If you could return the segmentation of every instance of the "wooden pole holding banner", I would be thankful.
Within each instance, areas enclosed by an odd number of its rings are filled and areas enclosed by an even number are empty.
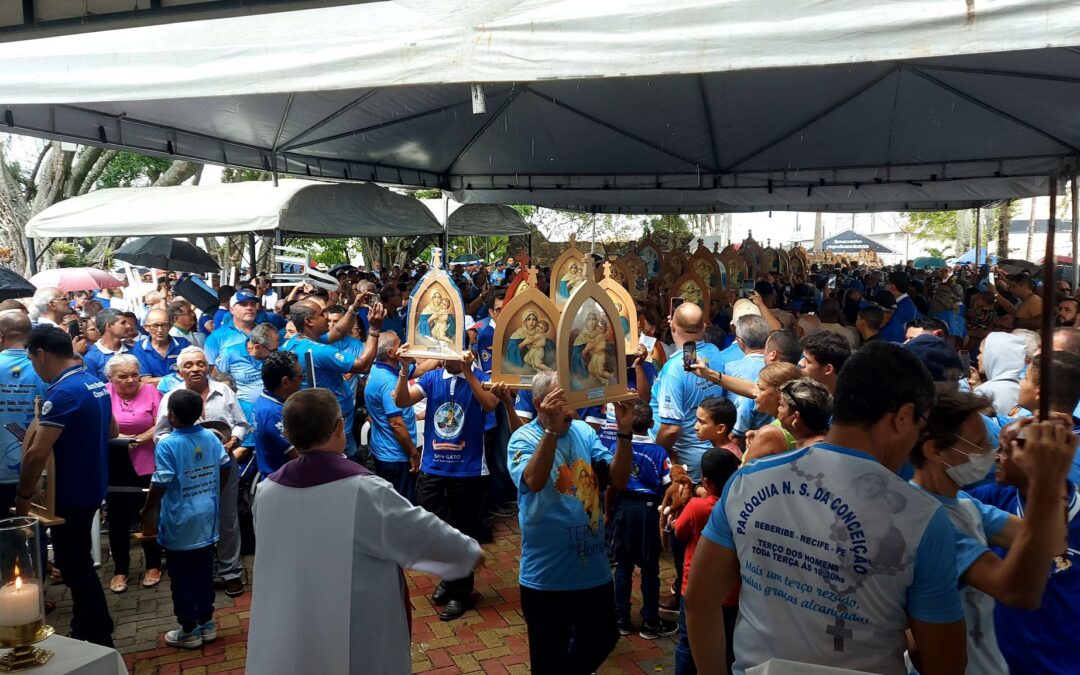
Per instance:
[[[1051,398],[1052,364],[1053,350],[1045,347],[1052,344],[1053,323],[1055,315],[1055,240],[1058,175],[1055,173],[1050,176],[1049,197],[1049,215],[1043,269],[1043,297],[1041,322],[1042,342],[1044,347],[1040,352],[1040,391],[1045,393],[1040,397],[1039,418],[1044,421],[1048,420],[1050,411],[1049,406]]]

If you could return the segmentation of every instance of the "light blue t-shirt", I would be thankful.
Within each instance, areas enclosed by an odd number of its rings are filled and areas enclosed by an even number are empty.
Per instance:
[[[0,452],[2,456],[0,463],[0,484],[18,483],[20,476],[22,444],[4,425],[14,423],[26,429],[34,415],[34,399],[39,396],[44,400],[47,394],[47,387],[34,370],[28,357],[27,350],[11,348],[0,351]]]
[[[515,431],[508,444],[508,470],[517,488],[522,545],[519,580],[522,586],[538,590],[565,591],[593,588],[609,582],[611,574],[605,543],[601,498],[593,465],[597,462],[612,462],[613,455],[601,442],[595,431],[585,421],[572,421],[568,433],[558,440],[551,472],[542,490],[533,493],[524,483],[523,473],[544,432],[535,419]]]
[[[212,544],[218,540],[220,481],[220,468],[230,464],[230,457],[214,433],[198,425],[174,430],[159,441],[155,449],[155,471],[152,478],[152,484],[166,487],[160,509],[158,529],[158,541],[165,549],[180,550],[198,549]]]
[[[351,436],[355,411],[355,403],[343,376],[351,371],[353,363],[346,355],[329,345],[295,335],[287,341],[280,349],[295,353],[303,373],[303,388],[309,388],[313,385],[307,381],[306,354],[312,352],[317,387],[328,389],[335,394],[345,421],[345,432],[347,437]]]
[[[654,436],[661,424],[679,425],[681,430],[673,448],[677,454],[677,463],[686,465],[691,478],[697,483],[701,480],[700,463],[702,455],[712,447],[711,443],[698,439],[695,429],[696,409],[705,398],[724,396],[725,390],[720,386],[683,369],[683,353],[681,348],[667,360],[653,384],[650,403],[654,419]],[[720,361],[720,351],[716,346],[705,342],[697,342],[696,347],[697,358],[711,367]]]
[[[812,446],[752,461],[730,479],[702,534],[710,542],[735,551],[741,572],[740,617],[733,636],[736,661],[732,672],[739,674],[772,658],[874,673],[905,673],[903,658],[908,617],[928,623],[950,623],[964,619],[957,583],[955,531],[944,509],[934,498],[902,480],[867,453],[820,442]],[[795,631],[780,641],[769,627],[792,626]]]
[[[346,335],[342,339],[332,343],[326,342],[332,347],[336,349],[345,355],[350,364],[360,358],[364,350],[365,346],[364,342],[350,335]],[[360,378],[356,375],[350,375],[345,381],[345,385],[349,392],[351,398],[355,400],[358,384]]]
[[[365,401],[371,424],[369,444],[372,453],[377,460],[385,462],[401,462],[408,461],[408,456],[397,440],[390,423],[392,417],[401,417],[415,445],[417,438],[415,413],[412,407],[400,408],[394,401],[394,392],[398,378],[398,370],[389,364],[377,362],[371,370],[364,392]]]
[[[233,345],[247,343],[250,334],[230,323],[216,328],[205,341],[204,348],[207,364],[215,364],[218,358],[224,350]]]
[[[737,420],[732,432],[733,436],[741,438],[749,431],[771,423],[774,418],[766,413],[757,411],[754,399],[727,391],[726,396],[735,405],[737,413]],[[758,379],[760,372],[764,367],[764,355],[759,353],[748,354],[740,359],[726,363],[723,373],[727,375],[756,383]]]
[[[247,342],[234,344],[224,349],[216,360],[215,365],[218,371],[225,372],[232,376],[236,384],[237,396],[240,400],[254,405],[263,391],[262,372],[263,361],[249,354],[247,348]]]

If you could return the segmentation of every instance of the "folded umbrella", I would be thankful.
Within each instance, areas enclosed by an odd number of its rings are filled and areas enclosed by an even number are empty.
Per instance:
[[[16,273],[6,268],[0,267],[0,300],[15,299],[33,296],[37,289],[32,283]]]
[[[57,268],[45,270],[31,277],[30,282],[38,288],[55,287],[68,292],[72,292],[84,290],[97,290],[122,286],[124,282],[109,273],[96,268],[82,267],[74,268]]]
[[[161,236],[150,236],[132,239],[128,241],[112,254],[114,258],[128,263],[166,271],[180,271],[203,273],[220,271],[220,265],[205,251],[185,241]]]

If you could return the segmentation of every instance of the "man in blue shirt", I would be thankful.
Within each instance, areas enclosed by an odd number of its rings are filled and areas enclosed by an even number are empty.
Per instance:
[[[601,500],[602,488],[597,476],[607,474],[614,489],[626,489],[632,466],[631,407],[623,401],[617,405],[618,428],[616,449],[613,455],[587,423],[572,419],[555,372],[545,372],[534,376],[532,394],[538,405],[537,418],[515,431],[508,446],[508,465],[518,493],[522,546],[519,577],[522,611],[527,626],[532,671],[538,673],[588,673],[596,670],[618,641],[613,584],[606,546]]]
[[[355,413],[355,400],[344,378],[347,373],[367,373],[374,361],[376,341],[381,333],[383,314],[381,304],[372,308],[369,318],[372,328],[369,332],[367,345],[362,355],[351,361],[347,356],[330,345],[321,341],[329,330],[328,314],[318,303],[309,298],[292,306],[290,318],[299,333],[282,345],[283,350],[295,353],[305,374],[305,388],[313,385],[306,381],[306,355],[310,353],[313,359],[317,386],[328,389],[337,396],[344,417],[347,443],[346,455],[352,458],[356,453],[356,442],[352,430]]]
[[[411,502],[415,503],[415,486],[420,464],[420,454],[416,447],[416,417],[412,406],[400,407],[394,402],[394,391],[396,387],[400,365],[397,355],[400,342],[395,333],[390,332],[380,335],[374,364],[365,387],[364,396],[371,424],[369,445],[375,461],[376,473],[393,485],[396,491]]]
[[[380,301],[385,309],[385,317],[380,329],[395,332],[401,341],[405,341],[405,319],[402,313],[403,296],[401,290],[395,284],[391,283],[383,287],[379,295]]]
[[[25,311],[9,310],[0,313],[0,391],[0,469],[0,508],[5,513],[15,505],[16,486],[19,480],[22,451],[22,441],[11,433],[4,425],[15,424],[27,429],[34,415],[36,396],[44,399],[47,394],[47,388],[30,363],[25,344],[32,327]]]
[[[412,358],[399,355],[399,371],[393,398],[397,408],[405,409],[427,398],[427,408],[423,452],[416,487],[417,503],[463,533],[482,542],[492,540],[480,517],[487,474],[483,437],[486,414],[498,405],[498,397],[481,386],[488,377],[473,368],[474,355],[467,350],[460,361],[445,361],[442,367],[426,373],[413,385],[408,384],[409,371],[414,362]],[[443,580],[432,598],[433,604],[447,603],[439,618],[446,621],[459,618],[465,611],[474,588],[472,573],[463,579]],[[407,344],[400,349],[407,352]]]
[[[939,501],[896,476],[918,439],[935,396],[931,375],[916,357],[899,346],[878,341],[853,355],[841,374],[834,399],[833,424],[824,442],[748,464],[728,482],[697,545],[685,606],[690,645],[700,672],[723,672],[728,665],[722,599],[743,579],[734,636],[735,672],[739,675],[773,657],[866,672],[904,673],[905,629],[909,629],[922,657],[921,672],[963,673],[966,665],[966,633],[958,587],[955,533]],[[767,626],[799,626],[797,633],[779,641]]]
[[[205,342],[204,349],[208,362],[214,364],[222,351],[234,344],[239,344],[245,342],[256,324],[256,316],[260,308],[259,299],[252,293],[245,291],[240,291],[231,298],[229,313],[232,319],[231,323],[216,326]]]
[[[56,485],[56,514],[66,522],[51,528],[56,565],[61,569],[73,600],[72,638],[111,647],[113,625],[91,555],[91,525],[107,491],[107,447],[109,439],[118,436],[118,429],[112,416],[110,398],[105,384],[89,373],[73,352],[71,339],[65,331],[51,326],[42,326],[30,332],[26,347],[33,368],[42,380],[50,383],[40,417],[27,432],[27,448],[22,464],[16,498],[16,513],[28,515],[36,485],[51,454],[55,459]]]
[[[284,402],[294,393],[300,390],[303,376],[295,354],[288,352],[272,352],[262,362],[261,376],[264,388],[254,405],[254,419],[253,434],[255,438],[255,448],[260,480],[272,474],[289,460],[298,456],[291,442],[284,437],[282,419]]]
[[[346,356],[348,360],[354,361],[360,358],[365,349],[365,341],[359,339],[352,333],[359,320],[358,308],[355,304],[351,310],[341,305],[333,305],[327,308],[328,330],[328,335],[323,336],[323,340]],[[345,379],[346,386],[350,396],[354,401],[353,409],[362,375],[348,374]],[[331,341],[331,338],[340,335],[336,340]]]
[[[899,344],[905,341],[906,324],[915,318],[917,313],[913,300],[907,295],[911,285],[910,277],[904,272],[895,272],[890,275],[886,288],[895,299],[896,305],[889,319],[879,332],[879,339]]]
[[[166,310],[155,309],[148,312],[143,325],[149,335],[138,341],[131,351],[139,362],[142,380],[155,386],[165,377],[176,372],[176,359],[180,352],[192,343],[185,339],[169,336],[171,326]]]
[[[238,399],[252,404],[256,402],[263,390],[262,369],[265,358],[278,349],[280,336],[271,323],[258,324],[245,342],[232,345],[223,350],[214,365],[216,370],[230,374],[236,385]]]
[[[765,366],[764,350],[768,336],[768,325],[762,317],[757,315],[745,315],[738,318],[735,326],[736,340],[744,354],[744,358],[728,362],[724,367],[724,374],[757,383],[759,373]],[[745,439],[747,432],[770,422],[770,417],[756,412],[754,399],[738,395],[729,391],[725,394],[737,408],[738,418],[731,435],[737,439]]]
[[[104,310],[95,316],[94,321],[100,333],[100,337],[98,341],[89,347],[83,357],[83,363],[90,374],[103,382],[107,381],[104,370],[105,366],[115,353],[126,353],[128,349],[123,340],[130,330],[130,320],[115,310]]]

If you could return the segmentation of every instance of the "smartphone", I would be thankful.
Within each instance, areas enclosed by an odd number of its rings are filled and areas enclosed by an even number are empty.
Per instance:
[[[964,374],[965,378],[970,375],[971,363],[970,354],[970,350],[959,350],[958,355],[964,370]]]
[[[676,308],[684,302],[684,298],[680,296],[676,296],[669,299],[669,316],[674,316]]]
[[[74,340],[80,336],[80,331],[78,321],[73,320],[68,322],[67,327],[68,332],[70,338]]]
[[[992,288],[996,288],[995,273],[996,272],[990,271],[988,275],[989,286]]]
[[[3,427],[7,430],[20,442],[24,441],[27,429],[16,423],[6,423]]]
[[[830,289],[835,289],[836,287],[837,276],[834,274],[828,277],[826,286]]]
[[[683,363],[684,371],[689,372],[692,370],[692,366],[696,363],[696,343],[689,342],[684,345],[683,352]]]

